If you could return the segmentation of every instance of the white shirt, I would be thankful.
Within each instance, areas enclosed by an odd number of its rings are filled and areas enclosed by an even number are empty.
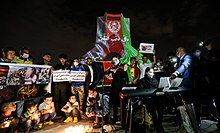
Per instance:
[[[47,103],[43,102],[39,105],[39,111],[43,110],[43,109],[47,110],[51,110],[54,106],[54,102],[49,103],[51,104],[45,104]]]

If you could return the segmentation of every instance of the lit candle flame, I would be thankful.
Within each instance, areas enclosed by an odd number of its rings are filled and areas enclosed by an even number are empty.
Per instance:
[[[65,129],[65,133],[82,133],[91,132],[92,128],[88,126],[78,125],[80,126],[73,126],[66,128]]]

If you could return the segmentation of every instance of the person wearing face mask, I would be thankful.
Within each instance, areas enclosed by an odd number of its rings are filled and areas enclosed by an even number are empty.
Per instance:
[[[68,122],[72,122],[73,121],[74,123],[78,122],[79,110],[79,104],[77,100],[76,101],[76,96],[75,94],[71,94],[68,101],[67,101],[65,106],[62,107],[61,112],[62,110],[65,114],[67,118],[64,120],[64,123]]]
[[[195,92],[195,109],[197,117],[197,122],[199,127],[201,124],[200,116],[201,116],[199,109],[200,110],[202,110],[198,107],[202,107],[200,105],[202,104],[201,99],[204,99],[204,92],[206,92],[205,89],[207,88],[208,84],[205,79],[205,77],[203,69],[204,69],[202,64],[201,63],[201,51],[202,51],[201,47],[194,47],[192,48],[193,56],[193,61],[192,65],[193,73],[194,86]]]
[[[147,67],[145,70],[145,76],[141,79],[140,83],[139,88],[144,89],[157,88],[158,86],[158,82],[154,75],[154,71],[153,68]]]
[[[34,59],[32,56],[31,58],[30,51],[28,48],[25,47],[20,49],[19,56],[13,60],[15,62],[21,64],[33,64]]]
[[[181,99],[183,99],[185,104],[188,104],[193,105],[193,110],[197,109],[196,108],[194,105],[196,104],[196,98],[195,96],[197,92],[196,91],[194,87],[193,81],[193,60],[192,56],[188,53],[187,53],[185,48],[181,46],[177,48],[176,53],[177,56],[179,60],[178,59],[177,66],[175,72],[171,74],[170,78],[171,80],[176,78],[177,77],[181,78],[183,79],[180,85],[180,87],[185,87],[192,91],[189,92],[191,93],[184,93],[180,95],[182,96],[173,96],[177,98],[176,103],[177,103],[176,107],[184,105]],[[184,114],[180,114],[183,112],[179,111],[178,110],[176,117],[176,123],[180,125],[183,121],[185,119],[182,119],[181,115],[184,116]],[[198,126],[199,125],[194,125],[196,130],[196,126]],[[196,122],[193,124],[197,124],[197,120]],[[196,115],[195,117],[197,117]]]
[[[70,81],[71,85],[71,91],[73,94],[77,94],[79,98],[79,111],[82,119],[85,119],[83,118],[87,119],[84,116],[85,116],[84,112],[83,108],[84,109],[85,92],[84,88],[84,84],[85,80],[84,82],[78,81]],[[78,58],[74,58],[73,61],[73,65],[72,65],[70,70],[73,71],[85,71],[85,68],[79,63],[79,59]]]
[[[110,71],[112,75],[113,79],[111,84],[110,95],[110,99],[113,109],[113,118],[112,123],[115,123],[119,121],[118,112],[120,106],[120,102],[119,93],[124,86],[128,84],[129,80],[128,77],[127,68],[127,64],[122,65],[120,62],[119,57],[114,56],[116,57],[112,57],[112,64],[114,65],[113,69],[110,69]],[[122,126],[122,128],[125,128],[125,119],[126,113],[121,113],[123,112],[121,111],[126,112],[126,107],[122,108],[120,108],[121,110],[120,115]]]
[[[143,99],[143,102],[146,107],[152,118],[152,122],[154,128],[156,132],[161,133],[165,132],[164,131],[164,129],[162,125],[163,115],[163,104],[164,106],[163,100],[164,102],[163,96],[158,97],[156,96],[151,96],[153,97],[148,97]],[[155,69],[148,67],[145,70],[145,74],[143,78],[142,78],[138,87],[140,89],[157,89],[158,85],[158,82],[156,78],[155,79],[154,70]],[[148,112],[146,115],[150,116],[149,115]],[[147,125],[151,127],[152,125]]]
[[[190,54],[186,53],[186,49],[183,47],[178,47],[176,51],[176,54],[179,59],[175,72],[170,75],[170,79],[175,79],[176,77],[183,78],[183,80],[180,86],[192,88],[193,87],[192,70],[192,58]]]

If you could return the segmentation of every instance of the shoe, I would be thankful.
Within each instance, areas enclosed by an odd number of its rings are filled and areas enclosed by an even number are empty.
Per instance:
[[[45,120],[44,124],[47,125],[53,125],[54,123],[55,122],[49,121],[46,122]]]
[[[78,121],[78,117],[74,117],[73,123],[77,123]]]
[[[43,123],[39,123],[38,125],[38,129],[39,127],[41,129],[43,125]]]
[[[64,123],[70,122],[74,121],[73,120],[72,116],[69,116],[68,118],[64,120]]]

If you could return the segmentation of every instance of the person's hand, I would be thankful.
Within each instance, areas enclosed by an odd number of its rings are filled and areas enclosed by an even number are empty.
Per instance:
[[[153,50],[153,55],[155,55],[156,51],[157,50]]]
[[[71,106],[71,103],[69,102],[66,103],[68,104],[66,105]]]
[[[11,120],[8,120],[6,121],[1,124],[0,123],[0,128],[6,128],[10,126]]]
[[[127,71],[128,67],[128,65],[126,63],[124,66],[124,71]]]
[[[175,79],[176,77],[176,75],[175,74],[171,74],[170,79]]]
[[[31,119],[38,119],[39,117],[40,116],[36,113],[34,113],[31,117]]]
[[[175,70],[176,68],[177,70],[178,65],[176,62],[173,66]]]
[[[48,110],[49,113],[53,113],[53,109],[52,108]]]

